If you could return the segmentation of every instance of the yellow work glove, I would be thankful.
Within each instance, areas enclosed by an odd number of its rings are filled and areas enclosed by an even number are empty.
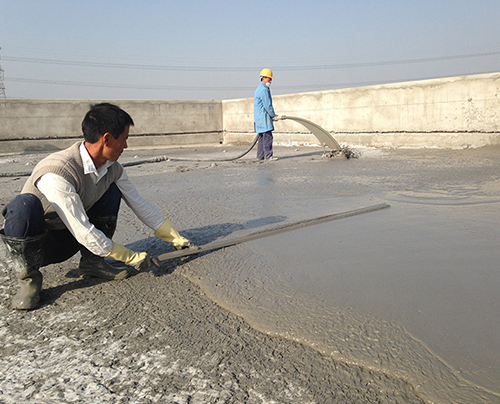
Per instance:
[[[167,242],[172,243],[174,247],[178,250],[191,247],[192,245],[189,240],[181,236],[177,231],[169,220],[165,219],[161,226],[155,231],[154,235],[159,238]]]
[[[111,251],[107,256],[108,257],[122,262],[133,267],[138,271],[145,270],[149,268],[153,265],[160,267],[159,263],[156,259],[151,257],[145,252],[135,252],[129,249],[122,245],[113,242],[113,247]]]

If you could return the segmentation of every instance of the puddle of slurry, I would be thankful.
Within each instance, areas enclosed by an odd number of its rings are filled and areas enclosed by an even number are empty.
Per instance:
[[[391,209],[319,225],[256,241],[216,254],[205,256],[197,267],[218,268],[202,274],[197,268],[195,282],[199,283],[221,304],[243,316],[257,329],[304,343],[341,361],[403,379],[413,386],[421,397],[436,402],[489,402],[497,396],[487,391],[497,392],[500,375],[500,356],[498,346],[500,332],[498,255],[496,251],[498,236],[498,222],[485,223],[474,214],[475,207],[441,207],[438,211],[422,206],[393,203]],[[481,206],[482,215],[498,213],[498,203]]]
[[[361,161],[354,166],[335,166],[335,173],[328,172],[325,165],[315,165],[315,173],[289,166],[287,173],[276,167],[260,169],[243,180],[267,190],[244,194],[242,182],[228,189],[246,200],[239,200],[241,210],[257,215],[271,212],[300,220],[306,215],[310,218],[386,202],[392,204],[390,209],[323,224],[252,242],[205,255],[179,269],[222,306],[242,316],[257,330],[298,341],[343,362],[399,378],[409,383],[422,398],[430,402],[479,403],[498,402],[500,373],[500,273],[498,268],[499,208],[500,181],[494,178],[491,161],[451,160],[444,154],[430,152],[423,159],[390,161],[383,167]]]

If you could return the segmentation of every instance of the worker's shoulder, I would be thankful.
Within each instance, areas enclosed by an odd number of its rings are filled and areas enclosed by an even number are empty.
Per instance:
[[[58,162],[58,164],[62,164],[66,163],[70,161],[78,160],[78,157],[80,157],[78,149],[79,145],[77,142],[68,148],[54,152],[50,154],[43,159],[38,163],[39,165],[43,164],[47,164],[49,162]]]
[[[83,165],[81,161],[81,158],[77,152],[78,149],[75,144],[68,148],[54,152],[50,154],[37,163],[32,172],[32,176],[39,177],[47,173],[52,173],[60,175],[66,172],[73,176],[77,175],[77,172],[83,171]]]
[[[269,88],[264,84],[262,82],[256,89],[254,93],[255,96],[261,96],[266,93],[270,92]]]

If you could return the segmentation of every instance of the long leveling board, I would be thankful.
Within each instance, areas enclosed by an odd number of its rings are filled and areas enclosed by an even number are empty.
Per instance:
[[[251,233],[245,236],[237,237],[227,240],[216,241],[205,245],[166,253],[157,257],[157,260],[161,262],[171,259],[193,255],[230,246],[253,240],[278,234],[285,232],[326,222],[354,216],[383,209],[391,206],[385,203],[349,211],[296,222],[279,226],[258,232]]]

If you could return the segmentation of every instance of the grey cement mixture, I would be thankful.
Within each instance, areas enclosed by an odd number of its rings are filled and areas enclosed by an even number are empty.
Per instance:
[[[45,266],[41,308],[24,313],[10,309],[10,299],[17,287],[7,263],[5,252],[0,246],[0,401],[7,403],[76,403],[80,402],[181,403],[500,403],[500,276],[498,245],[500,229],[500,149],[450,150],[388,150],[360,149],[360,159],[324,159],[319,148],[275,148],[276,162],[261,163],[253,160],[254,152],[234,162],[202,162],[172,161],[128,167],[129,176],[141,193],[164,213],[180,231],[198,245],[248,234],[278,225],[387,202],[389,209],[327,223],[186,258],[164,262],[161,269],[138,273],[124,281],[110,282],[76,278],[77,256],[63,264]],[[158,255],[173,249],[155,237],[123,203],[115,241]],[[125,151],[121,163],[162,155],[223,158],[240,153],[244,148],[187,148],[177,149]],[[28,172],[43,154],[0,155],[0,174]],[[0,177],[0,208],[10,201],[21,189],[26,176]]]

